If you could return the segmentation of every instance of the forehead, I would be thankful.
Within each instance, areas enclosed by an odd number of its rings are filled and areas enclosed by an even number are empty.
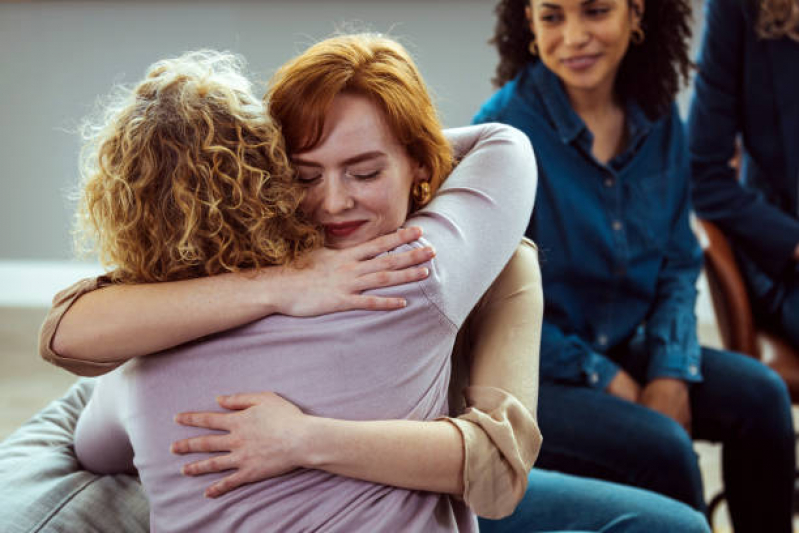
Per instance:
[[[332,158],[343,159],[367,151],[380,151],[389,152],[399,145],[380,107],[367,97],[349,94],[341,94],[335,97],[325,117],[324,128],[319,142],[312,149],[295,154],[303,159]]]

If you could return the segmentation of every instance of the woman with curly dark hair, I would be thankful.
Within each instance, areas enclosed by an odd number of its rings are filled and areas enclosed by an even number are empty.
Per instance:
[[[690,1],[681,0],[501,0],[497,7],[498,21],[494,38],[501,59],[494,82],[501,88],[479,111],[474,122],[502,121],[526,132],[538,152],[538,201],[526,234],[541,247],[545,310],[541,351],[540,426],[545,439],[537,466],[624,483],[660,492],[704,511],[702,481],[691,437],[719,442],[723,445],[724,482],[735,531],[790,531],[792,482],[794,469],[793,430],[787,389],[778,375],[750,357],[698,346],[694,309],[701,252],[690,226],[689,165],[682,124],[673,99],[689,72]]]

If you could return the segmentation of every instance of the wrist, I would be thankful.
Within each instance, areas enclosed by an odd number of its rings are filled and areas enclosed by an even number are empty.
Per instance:
[[[328,441],[330,419],[308,415],[304,415],[294,434],[295,440],[294,444],[295,464],[300,467],[310,469],[323,469],[324,465],[329,464],[330,460],[329,453],[333,448]]]
[[[271,266],[253,270],[245,271],[235,274],[240,277],[240,285],[243,301],[250,302],[257,310],[258,316],[263,317],[273,314],[289,314],[286,301],[284,296],[292,291],[287,290],[287,285],[290,280],[285,267],[277,266]]]

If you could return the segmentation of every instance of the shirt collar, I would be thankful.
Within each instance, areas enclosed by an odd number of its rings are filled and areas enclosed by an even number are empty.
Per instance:
[[[545,111],[554,125],[562,141],[568,145],[583,135],[590,146],[593,138],[583,121],[574,110],[558,77],[540,61],[527,65],[531,72],[529,78],[535,86],[541,96]],[[637,103],[629,100],[626,105],[626,118],[630,136],[628,146],[631,148],[637,146],[640,140],[648,134],[654,124],[646,115]]]
[[[542,62],[539,61],[528,66],[532,71],[530,78],[537,88],[543,102],[545,111],[549,116],[563,142],[568,144],[575,140],[583,131],[587,130],[583,121],[573,109],[559,79]]]

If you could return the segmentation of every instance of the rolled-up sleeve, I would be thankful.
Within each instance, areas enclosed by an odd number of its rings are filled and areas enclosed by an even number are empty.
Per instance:
[[[53,350],[52,343],[58,327],[65,314],[78,298],[87,293],[112,284],[111,280],[106,275],[94,278],[87,278],[79,281],[54,296],[52,305],[39,331],[39,354],[44,360],[79,376],[97,376],[107,373],[121,365],[123,361],[117,362],[99,362],[87,361],[61,356]]]
[[[538,359],[543,299],[537,253],[533,244],[525,241],[472,313],[460,334],[453,357],[454,377],[451,386],[452,407],[457,417],[447,419],[462,433],[464,446],[463,499],[480,517],[499,518],[510,515],[525,493],[528,475],[540,450],[542,438],[536,419],[538,384]],[[460,372],[465,364],[469,366],[466,372]],[[467,378],[470,385],[461,388]]]

